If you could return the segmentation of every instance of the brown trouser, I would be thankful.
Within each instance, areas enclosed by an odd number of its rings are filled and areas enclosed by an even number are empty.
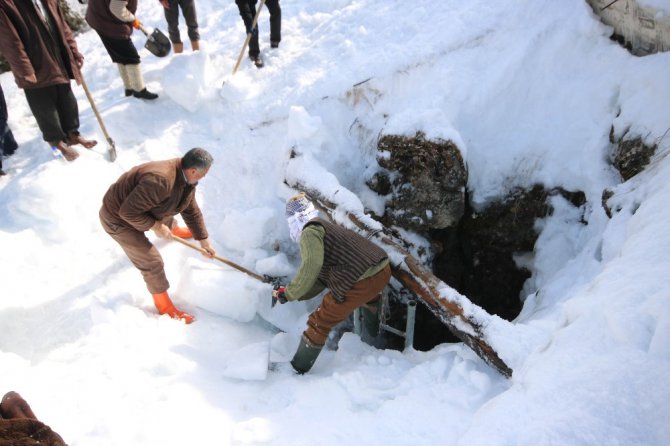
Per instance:
[[[100,221],[105,231],[119,244],[133,264],[141,273],[148,289],[151,294],[158,294],[169,290],[169,283],[165,274],[163,261],[159,252],[155,247],[148,239],[143,232],[137,230],[131,227],[115,224],[107,218],[105,213],[102,209],[100,212]],[[162,222],[170,227],[174,217],[168,217]]]
[[[324,345],[329,333],[334,326],[348,318],[351,313],[357,308],[376,299],[390,280],[391,272],[391,267],[388,265],[378,273],[368,278],[356,282],[353,287],[349,290],[345,296],[344,302],[338,302],[333,296],[331,291],[328,291],[319,307],[309,316],[307,323],[308,327],[303,334],[314,344],[319,346]]]

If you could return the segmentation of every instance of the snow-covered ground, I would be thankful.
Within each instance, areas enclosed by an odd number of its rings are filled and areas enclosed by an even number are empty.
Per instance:
[[[21,148],[3,163],[8,175],[0,179],[0,393],[15,389],[27,399],[40,419],[56,429],[71,446],[272,444],[277,445],[407,444],[476,445],[670,445],[670,246],[670,135],[670,53],[636,58],[617,45],[583,0],[486,1],[282,0],[283,36],[279,50],[269,50],[268,11],[261,12],[260,35],[266,67],[259,71],[245,58],[235,77],[230,75],[245,35],[234,1],[198,1],[203,51],[158,59],[143,49],[144,36],[134,33],[147,85],[161,97],[152,103],[124,97],[121,80],[94,31],[76,37],[86,60],[83,72],[119,154],[116,163],[106,161],[104,138],[82,88],[72,85],[79,102],[83,134],[100,140],[97,148],[70,164],[53,159],[10,72],[0,76],[10,111],[9,123]],[[324,351],[310,374],[298,377],[285,370],[266,372],[267,360],[290,360],[314,302],[270,307],[270,287],[181,245],[158,240],[175,302],[196,315],[198,321],[188,326],[157,314],[139,273],[99,225],[98,211],[104,191],[125,170],[144,161],[178,157],[196,145],[212,152],[216,162],[199,187],[198,197],[218,254],[262,274],[292,275],[299,261],[283,216],[285,199],[295,193],[283,183],[285,176],[297,174],[348,188],[369,208],[382,209],[384,201],[364,186],[375,169],[375,144],[380,133],[413,133],[418,130],[460,142],[470,171],[469,187],[478,206],[514,187],[537,183],[584,191],[589,202],[580,210],[555,197],[555,214],[542,222],[522,315],[499,331],[494,345],[515,370],[511,379],[505,379],[462,344],[441,345],[428,352],[377,350],[347,332],[336,351]],[[646,171],[623,184],[609,162],[611,126],[618,137],[626,131],[660,147]],[[146,25],[167,31],[159,2],[144,1],[137,14]],[[615,191],[609,203],[619,211],[609,220],[600,204],[604,188]],[[291,149],[301,153],[299,168],[288,160]]]

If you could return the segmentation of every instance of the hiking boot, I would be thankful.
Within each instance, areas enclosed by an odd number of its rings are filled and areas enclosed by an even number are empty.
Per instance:
[[[134,91],[131,89],[125,89],[125,96],[128,97],[133,95]]]
[[[158,96],[158,95],[154,93],[150,92],[145,88],[143,90],[139,91],[134,91],[133,94],[134,97],[137,98],[149,100],[153,100],[159,97]]]
[[[199,51],[200,47],[199,45],[199,41],[195,40],[194,42],[192,39],[191,43],[192,51]]]
[[[250,58],[256,67],[260,69],[261,68],[264,66],[264,63],[260,55],[256,55],[258,56],[250,56]]]
[[[303,334],[298,348],[293,358],[290,362],[295,371],[299,374],[303,374],[307,372],[311,369],[323,347],[312,343],[307,337]]]
[[[279,47],[279,41],[271,41],[271,48],[275,49]]]
[[[183,52],[184,46],[182,42],[177,42],[179,43],[173,43],[173,47],[175,55]]]

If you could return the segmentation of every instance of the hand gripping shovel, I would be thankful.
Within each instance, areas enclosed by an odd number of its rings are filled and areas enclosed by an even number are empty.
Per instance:
[[[280,284],[281,278],[274,277],[267,275],[262,276],[251,271],[233,262],[219,256],[215,255],[214,258],[219,261],[238,270],[254,278],[255,279],[265,283],[271,284],[274,286]],[[172,239],[182,244],[198,251],[202,253],[207,253],[207,251],[202,248],[179,237],[173,235]]]
[[[112,139],[109,135],[106,128],[104,123],[98,111],[92,96],[90,92],[84,79],[83,73],[80,70],[81,83],[90,104],[92,108],[97,119],[101,129],[108,143],[108,152],[109,160],[113,163],[116,159],[117,155],[114,141]]]
[[[163,57],[167,56],[170,52],[171,48],[171,43],[167,36],[158,29],[156,27],[150,35],[144,26],[140,25],[140,30],[144,33],[147,38],[147,40],[144,47],[157,57]]]

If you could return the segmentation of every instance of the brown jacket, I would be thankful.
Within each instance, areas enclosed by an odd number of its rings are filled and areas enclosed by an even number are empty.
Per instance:
[[[189,185],[186,181],[181,166],[181,158],[150,162],[135,167],[123,174],[115,183],[111,185],[104,197],[101,215],[108,223],[133,228],[138,231],[144,232],[150,229],[156,222],[175,215],[179,213],[188,227],[192,232],[195,240],[202,240],[208,238],[208,233],[205,226],[202,214],[195,197],[196,185]]]
[[[85,18],[88,24],[100,35],[108,38],[117,39],[129,39],[133,31],[132,22],[124,22],[115,17],[110,10],[110,0],[89,0]],[[128,0],[126,7],[132,14],[135,14],[137,7],[137,0]]]
[[[54,85],[69,83],[70,79],[74,79],[81,84],[81,75],[76,61],[83,61],[83,56],[79,53],[74,36],[66,22],[56,0],[43,0],[56,31],[53,37],[33,2],[29,0],[0,0],[0,53],[7,59],[19,88],[41,88]]]

